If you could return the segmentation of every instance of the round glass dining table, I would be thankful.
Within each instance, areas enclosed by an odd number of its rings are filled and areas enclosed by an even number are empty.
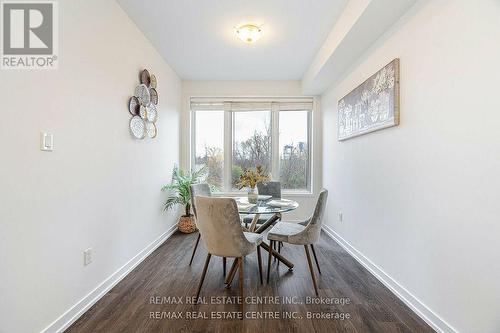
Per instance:
[[[260,233],[264,231],[276,221],[281,218],[281,214],[287,212],[297,209],[299,205],[296,201],[285,199],[281,199],[265,198],[265,200],[258,200],[256,204],[249,204],[247,197],[235,197],[238,207],[239,214],[254,215],[248,231]],[[262,214],[270,215],[272,216],[257,229],[256,230],[257,224]]]
[[[237,197],[235,199],[238,206],[238,210],[240,214],[253,215],[252,222],[248,228],[243,227],[247,231],[261,234],[270,227],[277,221],[281,219],[282,213],[288,212],[296,209],[300,206],[296,201],[285,199],[281,199],[265,198],[257,201],[257,204],[249,204],[247,197]],[[276,251],[272,251],[273,256],[288,267],[290,270],[293,269],[293,263],[291,262]],[[268,219],[257,227],[257,224],[262,214],[271,216]],[[266,250],[270,252],[269,245],[264,242],[260,245]]]

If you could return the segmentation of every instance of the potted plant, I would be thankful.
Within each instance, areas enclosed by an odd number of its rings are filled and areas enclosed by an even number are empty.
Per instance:
[[[205,172],[204,168],[197,171],[185,172],[181,169],[177,167],[174,167],[171,185],[167,185],[162,188],[162,191],[169,191],[169,195],[163,209],[165,211],[173,208],[177,205],[183,205],[185,210],[184,214],[179,218],[178,225],[179,230],[184,233],[191,233],[197,230],[194,217],[191,213],[191,207],[190,186],[199,182]]]
[[[269,180],[269,176],[265,174],[263,169],[260,165],[255,168],[255,170],[251,169],[245,169],[239,178],[239,180],[236,184],[239,190],[245,187],[248,189],[248,199],[249,203],[257,203],[258,195],[256,189],[256,185],[259,183],[265,182]]]

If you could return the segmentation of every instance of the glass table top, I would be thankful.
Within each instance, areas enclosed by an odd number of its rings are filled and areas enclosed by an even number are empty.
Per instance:
[[[250,204],[247,197],[239,197],[235,198],[238,208],[239,213],[244,214],[270,214],[281,213],[291,211],[296,209],[299,205],[296,201],[285,199],[278,199],[258,200],[257,204]]]

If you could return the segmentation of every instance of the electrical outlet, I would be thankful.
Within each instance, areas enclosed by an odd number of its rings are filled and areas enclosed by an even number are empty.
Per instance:
[[[92,263],[92,248],[87,248],[89,249],[84,250],[83,255],[84,253],[84,266],[86,266]]]
[[[343,222],[343,213],[340,211],[338,214],[338,220],[339,222]]]

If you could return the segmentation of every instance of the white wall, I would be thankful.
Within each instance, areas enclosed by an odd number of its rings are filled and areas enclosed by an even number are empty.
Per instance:
[[[0,71],[0,98],[1,102],[0,139],[2,143],[0,182],[0,333],[39,332],[61,315],[175,223],[175,217],[161,212],[163,196],[159,187],[170,179],[172,166],[179,161],[179,128],[181,83],[179,79],[117,4],[113,1],[83,0],[59,0],[60,34],[60,61],[58,71]],[[131,138],[128,128],[129,116],[127,102],[138,82],[138,73],[143,68],[149,68],[158,77],[159,107],[158,137],[154,140],[137,141]],[[45,130],[55,134],[55,151],[48,153],[39,151],[39,130]],[[82,250],[93,247],[94,262],[84,268]]]
[[[346,75],[322,97],[324,127],[323,174],[324,186],[330,190],[327,220],[330,227],[458,331],[485,333],[500,332],[500,260],[500,249],[498,245],[500,230],[498,203],[500,184],[500,101],[498,97],[500,86],[500,2],[491,0],[474,1],[421,0],[382,39],[378,41]],[[337,139],[337,101],[395,57],[401,58],[401,125],[339,143]],[[338,211],[343,211],[345,221],[337,222]]]
[[[192,97],[293,97],[302,96],[300,81],[182,81],[182,107],[183,105],[181,120],[182,124],[181,137],[181,160],[184,167],[188,168],[190,164],[190,114],[189,99]],[[322,152],[321,145],[321,112],[316,110],[320,110],[319,99],[316,99],[316,108],[313,112],[313,182],[313,195],[307,195],[283,196],[298,201],[300,206],[297,210],[285,214],[284,219],[297,221],[306,219],[313,211],[317,194],[321,188],[322,181],[321,156]]]

